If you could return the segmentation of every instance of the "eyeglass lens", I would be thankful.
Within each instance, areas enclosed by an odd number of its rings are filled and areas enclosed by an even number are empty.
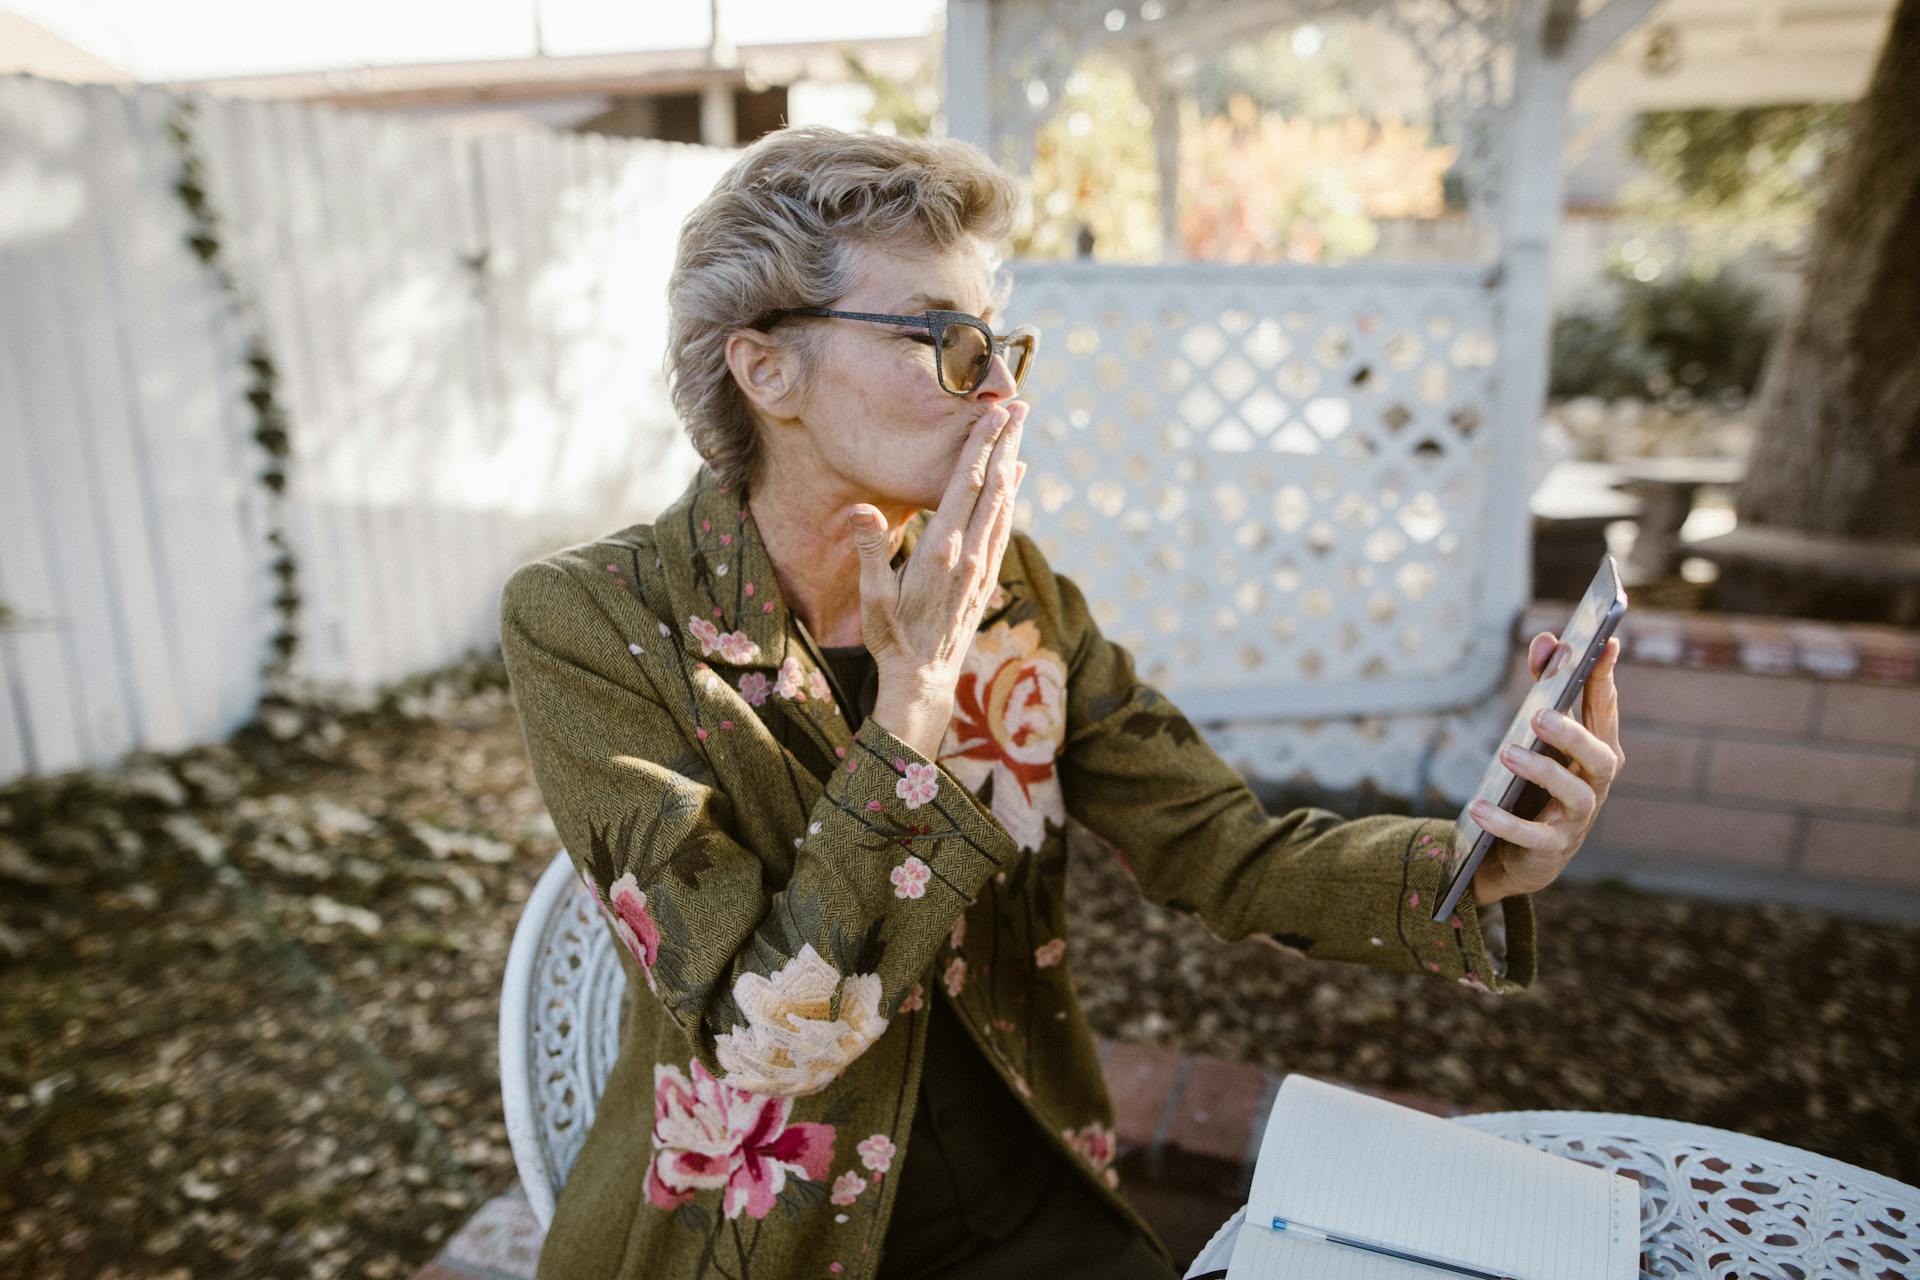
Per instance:
[[[991,362],[991,351],[985,334],[970,324],[955,323],[946,325],[942,333],[939,356],[942,375],[948,388],[959,393],[972,392],[985,379]],[[1016,389],[1024,377],[1032,352],[1032,341],[1024,335],[1008,344],[1007,356]]]

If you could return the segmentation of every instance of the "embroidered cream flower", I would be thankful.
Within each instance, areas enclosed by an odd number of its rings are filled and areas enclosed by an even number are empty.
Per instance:
[[[875,973],[844,977],[809,944],[769,977],[744,972],[734,985],[733,998],[749,1022],[717,1037],[716,1053],[731,1086],[766,1094],[802,1096],[824,1089],[852,1060],[873,1044],[885,1030],[889,1021],[878,1013],[882,979]],[[828,1017],[834,991],[841,992],[840,1017]]]
[[[919,858],[910,855],[902,864],[893,868],[890,873],[890,878],[894,886],[896,897],[907,899],[916,899],[924,897],[931,869]]]
[[[739,665],[749,664],[759,656],[760,650],[756,642],[749,638],[744,631],[736,630],[719,637],[721,654],[727,662]]]
[[[777,673],[774,690],[778,696],[789,699],[805,699],[802,690],[803,678],[799,662],[796,658],[789,656],[782,663]]]
[[[904,800],[909,810],[915,809],[933,800],[937,794],[939,770],[935,764],[914,762],[905,764],[905,775],[896,780],[896,795]]]
[[[878,1173],[884,1173],[890,1169],[893,1158],[897,1152],[896,1146],[886,1134],[875,1133],[858,1144],[856,1149],[865,1167]]]
[[[750,663],[759,656],[759,647],[744,631],[738,630],[721,633],[711,621],[694,615],[689,617],[687,629],[699,641],[702,657],[710,657],[718,653],[728,662],[740,665]]]
[[[1044,840],[1046,819],[1064,826],[1066,813],[1054,762],[1066,734],[1066,669],[1058,654],[1042,645],[1038,626],[1029,619],[1011,627],[1002,621],[974,636],[955,689],[955,709],[936,759],[974,792],[992,777],[992,812],[1023,849],[1037,849]]]
[[[966,962],[962,957],[954,956],[948,965],[943,975],[943,981],[949,996],[957,998],[964,984],[966,971]]]

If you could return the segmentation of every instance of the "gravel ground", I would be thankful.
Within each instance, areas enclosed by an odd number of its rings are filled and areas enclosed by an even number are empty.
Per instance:
[[[1225,944],[1194,919],[1142,902],[1127,873],[1112,858],[1077,855],[1070,868],[1076,983],[1100,1033],[1372,1086],[1431,1094],[1475,1110],[1558,1109],[1636,1113],[1700,1123],[1770,1138],[1920,1185],[1920,927],[1865,922],[1777,905],[1740,905],[1643,892],[1615,882],[1557,883],[1535,897],[1540,975],[1525,993],[1494,998],[1454,984],[1290,955],[1255,940]]]
[[[389,692],[375,706],[256,724],[225,745],[0,790],[0,1275],[44,1277],[405,1276],[514,1174],[499,1104],[495,1043],[498,987],[513,926],[538,875],[559,847],[530,774],[498,664],[476,663]],[[1497,1108],[1546,1107],[1643,1112],[1747,1130],[1920,1183],[1920,928],[1837,920],[1808,911],[1697,902],[1592,885],[1557,885],[1540,899],[1542,977],[1527,995],[1493,999],[1456,986],[1290,956],[1258,943],[1223,944],[1196,922],[1141,902],[1116,862],[1075,855],[1072,932],[1077,981],[1098,1033]]]

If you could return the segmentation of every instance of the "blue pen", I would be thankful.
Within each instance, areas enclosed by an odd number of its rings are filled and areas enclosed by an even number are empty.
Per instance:
[[[1355,1248],[1484,1280],[1516,1280],[1515,1277],[1458,1262],[1340,1235],[1275,1216],[1272,1221],[1272,1229],[1297,1234],[1304,1237]]]

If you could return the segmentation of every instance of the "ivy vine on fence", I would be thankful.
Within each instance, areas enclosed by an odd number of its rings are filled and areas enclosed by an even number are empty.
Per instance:
[[[223,254],[221,216],[209,199],[206,164],[197,146],[192,126],[200,105],[193,98],[177,97],[165,130],[179,157],[179,171],[173,188],[193,222],[185,243],[216,276],[232,316],[246,340],[247,400],[254,414],[253,439],[267,457],[256,478],[266,492],[266,538],[273,557],[269,566],[280,584],[273,600],[279,623],[269,642],[271,653],[261,667],[262,687],[259,709],[300,707],[302,701],[296,694],[293,661],[299,645],[299,613],[301,597],[297,589],[298,567],[287,531],[286,500],[291,449],[289,415],[277,395],[278,372],[261,309]]]

